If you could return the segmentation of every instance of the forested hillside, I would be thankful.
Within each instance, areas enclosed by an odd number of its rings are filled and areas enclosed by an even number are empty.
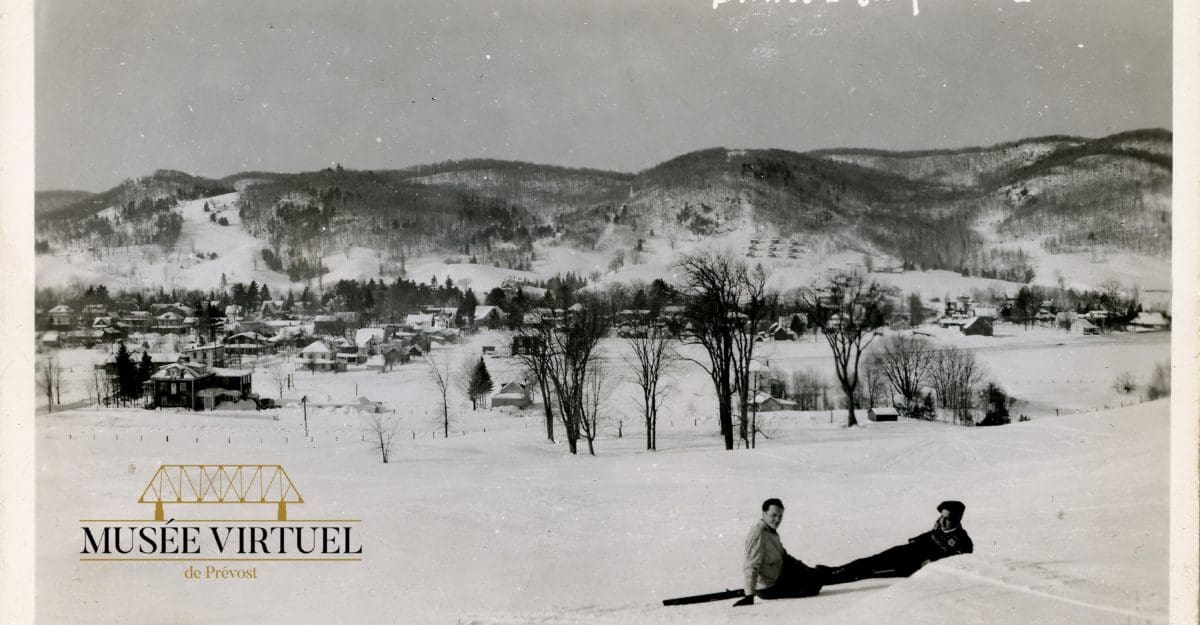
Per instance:
[[[1171,132],[1142,129],[1099,139],[1044,137],[980,148],[919,152],[842,149],[801,153],[777,149],[745,150],[709,149],[685,154],[636,174],[480,159],[456,161],[389,171],[354,171],[337,167],[298,174],[248,172],[213,181],[167,170],[126,182],[102,194],[39,194],[38,235],[48,246],[157,244],[169,249],[178,233],[179,221],[172,209],[179,201],[240,191],[237,202],[243,228],[262,242],[268,266],[297,280],[313,275],[322,256],[357,245],[383,252],[381,272],[403,270],[407,258],[431,255],[516,269],[529,268],[537,253],[534,242],[588,249],[636,250],[648,236],[698,240],[738,231],[767,232],[815,247],[885,253],[914,269],[949,269],[973,275],[1026,282],[1034,268],[1024,252],[993,245],[1004,240],[1022,240],[1049,253],[1107,250],[1159,256],[1170,254]]]
[[[182,220],[172,209],[181,201],[209,197],[235,191],[232,187],[220,182],[170,170],[159,170],[147,177],[127,180],[110,190],[97,194],[80,194],[72,201],[66,202],[64,196],[49,194],[38,200],[35,223],[40,252],[59,247],[118,248],[156,243],[166,249],[173,246],[180,233]]]

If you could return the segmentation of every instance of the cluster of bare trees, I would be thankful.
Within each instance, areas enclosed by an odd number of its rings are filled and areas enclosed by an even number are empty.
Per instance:
[[[870,357],[869,368],[880,373],[887,381],[893,393],[901,397],[902,405],[914,416],[932,418],[933,414],[924,414],[922,402],[926,389],[931,389],[936,396],[937,406],[952,411],[955,419],[967,423],[971,421],[971,409],[975,407],[980,388],[984,381],[985,372],[971,351],[952,346],[940,346],[927,339],[916,336],[893,336],[883,341]]]
[[[754,447],[754,432],[750,420],[749,408],[752,394],[750,367],[754,359],[756,329],[759,324],[774,312],[779,296],[767,286],[768,275],[760,264],[752,268],[728,251],[713,251],[709,250],[683,256],[678,262],[681,275],[680,293],[684,303],[687,328],[683,335],[683,341],[702,347],[707,357],[703,360],[688,358],[706,371],[713,383],[717,398],[720,430],[727,450],[734,450],[733,397],[736,392],[738,404],[738,438],[748,448]]]
[[[573,313],[560,321],[549,319],[529,319],[517,332],[525,347],[517,356],[538,381],[544,403],[548,438],[553,442],[553,403],[566,436],[569,449],[572,454],[578,453],[578,442],[582,438],[587,442],[589,454],[595,455],[594,444],[608,388],[606,371],[597,348],[600,339],[608,332],[608,321],[603,315],[585,309]]]
[[[836,376],[844,394],[848,413],[847,427],[857,426],[855,410],[859,401],[859,369],[864,353],[878,335],[877,329],[884,325],[890,306],[890,293],[878,284],[865,278],[857,272],[850,271],[831,275],[816,287],[803,289],[797,292],[800,305],[810,316],[811,321],[819,327],[832,352]]]
[[[663,375],[676,366],[679,356],[674,335],[663,325],[650,323],[626,340],[630,354],[624,359],[632,372],[631,378],[641,392],[642,412],[646,433],[646,450],[657,450],[657,423],[659,408],[663,399],[670,391],[670,385],[663,380]]]
[[[53,412],[54,406],[61,403],[61,397],[63,368],[56,358],[51,356],[42,360],[39,364],[36,371],[36,382],[39,389],[46,396],[48,412]]]

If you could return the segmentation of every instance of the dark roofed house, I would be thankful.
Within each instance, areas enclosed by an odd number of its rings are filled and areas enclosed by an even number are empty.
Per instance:
[[[214,376],[214,380],[217,386],[228,391],[236,391],[243,399],[247,395],[252,393],[252,371],[245,369],[236,369],[216,367],[210,369]]]
[[[972,335],[993,336],[993,323],[991,318],[987,317],[974,317],[967,320],[960,328],[961,332],[966,335]]]
[[[158,407],[181,407],[193,410],[204,409],[203,398],[196,393],[214,385],[214,377],[212,372],[202,365],[190,363],[182,360],[162,367],[152,375],[148,384],[152,389],[153,403]]]
[[[268,351],[270,345],[268,337],[263,336],[255,332],[242,332],[225,338],[224,343],[225,349],[230,355],[247,356],[258,356]]]

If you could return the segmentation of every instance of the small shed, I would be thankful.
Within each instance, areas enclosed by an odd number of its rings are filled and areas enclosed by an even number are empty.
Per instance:
[[[873,422],[898,421],[899,411],[893,407],[875,407],[868,409],[867,414],[868,420]]]

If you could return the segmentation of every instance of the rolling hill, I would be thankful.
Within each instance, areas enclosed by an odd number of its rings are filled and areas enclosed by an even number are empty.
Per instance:
[[[339,167],[304,173],[245,172],[214,181],[170,170],[127,181],[101,194],[39,193],[38,238],[48,242],[52,253],[109,256],[141,246],[156,246],[166,256],[181,239],[180,203],[219,196],[238,218],[236,227],[269,253],[263,257],[284,283],[310,279],[340,251],[371,249],[372,277],[403,274],[414,261],[425,267],[433,260],[543,273],[560,267],[559,258],[578,255],[580,267],[621,272],[654,256],[661,261],[682,247],[722,241],[740,248],[756,237],[788,238],[799,258],[868,255],[905,270],[948,270],[966,276],[1014,282],[1067,280],[1076,265],[1114,260],[1145,264],[1157,272],[1170,265],[1172,133],[1154,129],[1127,132],[1097,139],[1058,136],[1027,139],[993,146],[922,152],[832,149],[804,153],[777,149],[707,149],[685,154],[636,174],[479,159],[432,164],[400,170],[356,171]],[[39,283],[59,277],[39,274]],[[666,255],[648,251],[669,247]]]

